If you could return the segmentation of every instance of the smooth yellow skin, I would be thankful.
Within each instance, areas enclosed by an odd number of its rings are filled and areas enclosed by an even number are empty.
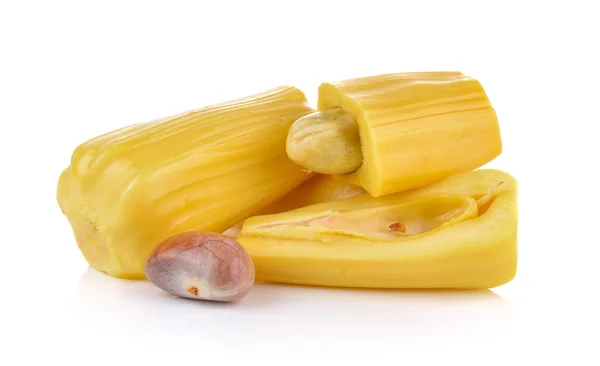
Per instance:
[[[495,287],[509,282],[516,274],[518,213],[516,180],[508,174],[497,170],[479,170],[452,176],[434,184],[400,193],[376,198],[366,195],[309,206],[283,213],[248,218],[237,238],[250,254],[255,264],[257,280],[311,285],[378,288],[435,288],[480,289]],[[391,230],[396,218],[403,224],[400,232]]]
[[[144,264],[153,249],[164,240],[178,233],[195,230],[221,232],[271,204],[309,179],[310,175],[300,169],[286,157],[285,144],[289,128],[294,121],[313,111],[300,90],[292,87],[282,87],[267,92],[157,121],[135,125],[97,137],[80,145],[73,154],[70,165],[60,177],[57,192],[58,203],[71,224],[79,247],[90,266],[116,277],[131,278],[144,278]]]
[[[483,88],[477,80],[457,72],[419,72],[381,75],[322,84],[319,89],[318,111],[327,111],[340,108],[353,117],[358,126],[363,162],[359,169],[349,174],[336,175],[336,179],[363,187],[374,197],[395,193],[433,183],[454,174],[470,171],[482,166],[497,157],[502,152],[502,142],[497,117]]]
[[[290,128],[286,144],[286,150],[289,158],[303,168],[313,172],[324,174],[342,174],[354,172],[362,165],[363,159],[357,125],[355,119],[338,107],[330,110],[312,113],[297,120]]]

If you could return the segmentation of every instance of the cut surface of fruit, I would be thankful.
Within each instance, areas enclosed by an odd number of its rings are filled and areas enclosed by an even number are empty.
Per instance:
[[[431,232],[467,219],[477,216],[478,207],[476,200],[470,197],[458,196],[431,196],[404,203],[394,204],[385,206],[345,211],[330,211],[314,217],[307,217],[303,220],[294,219],[255,226],[246,232],[279,238],[318,240],[321,235],[328,234],[370,240],[397,241],[407,237],[412,237]]]

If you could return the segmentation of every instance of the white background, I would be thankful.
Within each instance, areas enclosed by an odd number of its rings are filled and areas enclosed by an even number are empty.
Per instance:
[[[599,365],[599,302],[597,298],[600,213],[598,165],[599,42],[598,12],[583,1],[409,2],[309,2],[214,1],[200,2],[74,2],[56,1],[0,1],[0,210],[1,246],[0,365],[78,362],[82,365],[211,364],[349,364],[440,365],[545,363],[552,359],[568,365]],[[117,280],[88,269],[55,200],[56,181],[75,147],[87,139],[116,128],[239,97],[286,83],[303,89],[314,105],[319,82],[383,73],[428,70],[458,70],[480,79],[500,117],[504,154],[487,166],[508,171],[520,181],[519,273],[510,284],[485,292],[420,292],[349,290],[259,285],[238,305],[218,305],[170,298],[146,282]]]

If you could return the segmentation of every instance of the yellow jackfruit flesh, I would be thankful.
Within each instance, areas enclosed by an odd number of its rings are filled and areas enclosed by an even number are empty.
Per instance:
[[[70,223],[81,252],[92,267],[116,277],[144,278],[144,264],[152,250],[162,241],[178,233],[194,230],[221,232],[271,204],[306,181],[310,176],[288,159],[284,148],[289,126],[298,118],[313,112],[301,91],[292,87],[282,87],[253,96],[193,111],[174,117],[127,127],[95,138],[80,145],[73,153],[70,166],[62,173],[58,183],[57,201]]]
[[[474,170],[492,160],[501,153],[502,143],[497,117],[483,88],[477,80],[458,72],[418,72],[381,75],[322,84],[319,89],[318,113],[314,113],[299,120],[291,127],[286,147],[290,158],[299,165],[314,172],[335,174],[336,179],[360,186],[376,197],[430,184],[451,175]],[[343,122],[336,131],[338,120]],[[355,121],[357,128],[353,128],[351,120]]]
[[[252,217],[246,220],[237,239],[251,255],[255,264],[257,280],[311,285],[378,288],[449,288],[476,289],[496,287],[510,281],[516,273],[518,216],[516,180],[508,174],[497,170],[477,170],[448,177],[436,183],[404,192],[376,198],[366,194],[346,199],[318,204],[282,213]]]

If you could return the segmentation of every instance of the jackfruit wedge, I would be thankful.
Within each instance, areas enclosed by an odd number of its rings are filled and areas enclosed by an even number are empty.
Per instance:
[[[309,206],[278,214],[252,217],[246,220],[237,239],[251,255],[255,264],[257,280],[311,285],[377,288],[435,288],[480,289],[496,287],[508,282],[515,276],[517,263],[517,233],[518,223],[517,182],[510,174],[501,171],[485,169],[454,175],[431,185],[399,193],[376,198],[366,195]]]
[[[144,265],[152,250],[165,239],[182,232],[196,230],[221,232],[274,202],[311,177],[287,158],[285,144],[288,129],[295,120],[313,111],[300,90],[292,87],[282,87],[245,98],[193,111],[174,117],[124,128],[95,138],[80,145],[73,153],[70,166],[64,170],[58,182],[57,201],[72,226],[78,246],[91,267],[116,277],[131,278],[145,278]]]
[[[333,174],[335,178],[364,188],[370,195],[377,197],[430,184],[451,175],[469,171],[480,167],[497,157],[502,152],[502,143],[497,116],[481,84],[475,79],[458,72],[416,72],[380,75],[322,84],[319,89],[318,111],[300,119],[293,124],[288,135],[286,147],[288,155],[296,164],[316,173]]]

